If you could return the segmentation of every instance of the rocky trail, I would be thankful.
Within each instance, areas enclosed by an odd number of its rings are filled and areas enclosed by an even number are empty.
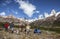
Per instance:
[[[12,33],[6,32],[3,30],[4,31],[0,31],[0,39],[60,39],[60,34],[59,34],[52,32],[42,30],[42,33],[40,34],[35,34],[34,35],[33,30],[28,34],[26,34],[22,32],[19,33],[21,34]]]

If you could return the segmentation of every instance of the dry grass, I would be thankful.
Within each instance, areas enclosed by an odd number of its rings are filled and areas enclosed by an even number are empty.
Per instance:
[[[30,34],[26,34],[22,32],[20,32],[20,34],[13,33],[13,34],[8,32],[2,31],[0,31],[0,39],[60,39],[60,35],[53,32],[49,32],[43,31],[42,32],[40,35],[36,34],[34,34],[31,30]]]

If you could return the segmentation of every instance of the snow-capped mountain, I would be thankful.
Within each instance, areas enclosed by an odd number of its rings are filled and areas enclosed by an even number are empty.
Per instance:
[[[16,18],[16,17],[12,15],[4,16],[0,16],[0,21],[4,20],[3,21],[5,20],[6,21],[4,22],[9,21],[7,22],[12,21],[13,18],[14,22],[24,21],[25,22],[29,22],[29,23],[33,22],[37,20],[44,20],[51,21],[55,20],[60,17],[59,13],[60,15],[60,12],[57,12],[53,9],[50,14],[49,14],[45,12],[44,16],[46,16],[42,18],[44,19],[34,18],[36,19],[27,19],[29,20],[21,18]]]
[[[31,23],[31,25],[40,26],[50,26],[48,27],[54,26],[52,27],[56,26],[60,26],[60,12],[56,12],[55,10],[52,10],[50,15],[49,13],[48,16],[47,16],[43,19],[39,19]],[[45,13],[45,15],[46,15],[46,14]],[[32,23],[33,23],[33,24],[32,25]]]

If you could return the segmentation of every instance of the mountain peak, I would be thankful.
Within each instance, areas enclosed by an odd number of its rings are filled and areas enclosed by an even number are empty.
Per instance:
[[[53,15],[57,13],[56,12],[54,9],[51,11],[51,15],[52,13]]]

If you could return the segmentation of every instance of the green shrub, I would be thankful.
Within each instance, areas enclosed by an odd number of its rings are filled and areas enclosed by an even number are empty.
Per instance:
[[[4,27],[4,23],[0,22],[0,27]]]

